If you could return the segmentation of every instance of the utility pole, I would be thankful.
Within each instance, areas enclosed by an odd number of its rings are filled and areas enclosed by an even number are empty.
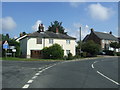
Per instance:
[[[81,26],[80,28],[80,58],[81,56]]]

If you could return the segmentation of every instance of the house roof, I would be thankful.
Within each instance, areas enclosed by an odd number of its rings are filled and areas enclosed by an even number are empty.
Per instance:
[[[113,35],[108,33],[98,32],[94,31],[94,34],[100,38],[101,39],[109,40],[113,40],[118,41],[118,39]]]
[[[40,32],[40,33],[36,31],[36,32],[31,33],[26,36],[29,37],[34,37],[47,38],[51,38],[64,39],[74,39],[75,40],[77,38],[71,37],[71,36],[59,33],[49,32],[51,31]]]
[[[89,36],[89,34],[87,35],[86,36],[83,40],[83,42],[87,40]]]

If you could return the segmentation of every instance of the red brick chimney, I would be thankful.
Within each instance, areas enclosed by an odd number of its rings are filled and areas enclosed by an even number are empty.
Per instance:
[[[56,34],[58,34],[58,28],[56,28]]]

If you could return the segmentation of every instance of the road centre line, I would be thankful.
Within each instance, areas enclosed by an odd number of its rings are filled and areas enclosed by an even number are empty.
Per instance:
[[[41,75],[39,74],[46,70],[58,64],[60,63],[58,63],[56,64],[54,64],[50,66],[46,65],[47,66],[49,66],[43,69],[42,68],[38,68],[40,71],[39,71],[32,77],[33,78],[26,83],[28,84],[26,84],[21,88],[28,88],[30,85],[34,80],[32,79],[35,79],[39,76],[37,75]],[[41,70],[41,69],[42,69],[43,70]]]
[[[96,72],[99,74],[110,81],[118,85],[120,85],[119,83],[113,80],[105,75],[98,71]]]
[[[119,83],[110,78],[103,74],[99,71],[97,71],[97,73],[105,78],[110,81],[118,85],[120,85]],[[98,62],[99,61],[95,61],[91,66],[93,67],[91,68],[94,68],[94,64]],[[102,61],[104,61],[103,59]]]
[[[29,86],[29,84],[25,84],[22,88],[28,88]]]

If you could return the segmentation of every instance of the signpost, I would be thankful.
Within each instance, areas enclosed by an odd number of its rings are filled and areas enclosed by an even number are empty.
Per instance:
[[[7,57],[7,49],[9,49],[9,45],[7,41],[8,40],[6,40],[3,45],[3,49],[5,49],[5,57]]]

